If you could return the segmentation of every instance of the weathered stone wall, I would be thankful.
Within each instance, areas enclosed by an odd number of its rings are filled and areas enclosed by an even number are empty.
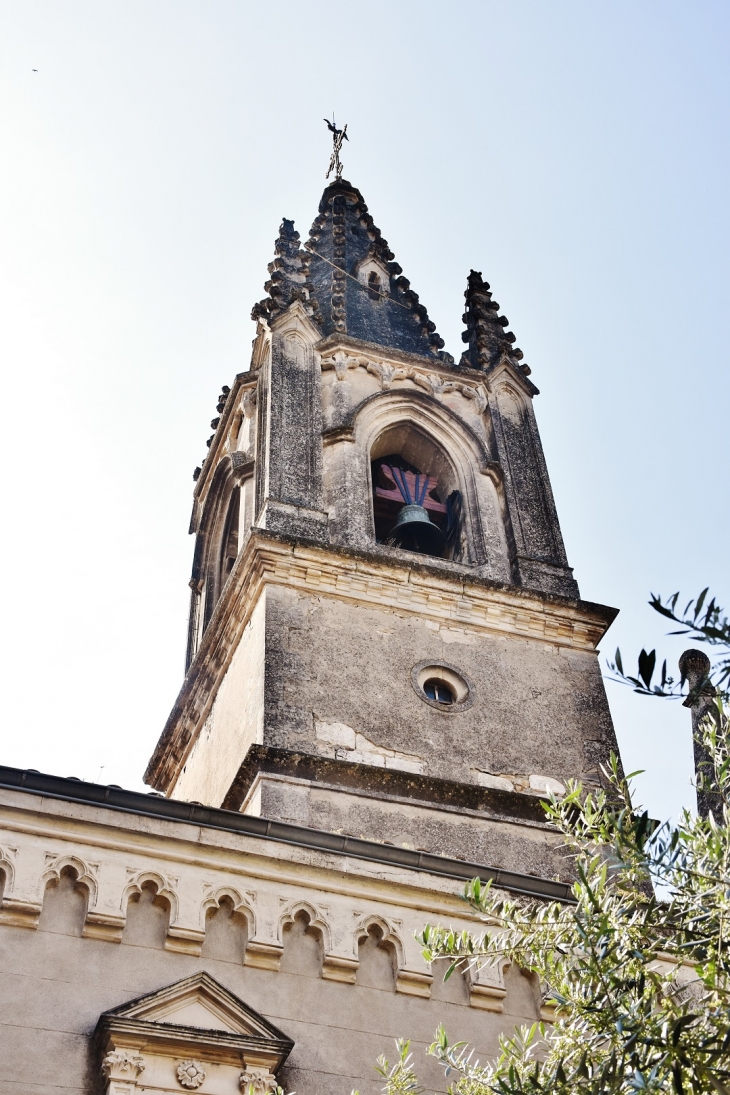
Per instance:
[[[524,797],[560,789],[567,778],[598,779],[598,766],[616,746],[594,645],[608,622],[603,609],[514,595],[508,590],[439,579],[428,572],[311,548],[293,548],[256,534],[231,577],[229,611],[216,616],[150,770],[158,785],[174,796],[220,806],[253,744],[462,784],[466,787],[494,788]],[[425,700],[413,670],[430,663],[454,674],[469,687],[465,701],[446,709]],[[500,865],[519,870],[525,865],[503,857],[517,846],[505,841]],[[432,787],[412,796],[440,805],[441,792]],[[546,875],[556,873],[552,858],[543,864]],[[379,822],[374,817],[370,832],[377,836]],[[354,831],[340,820],[331,827]],[[461,855],[449,839],[450,854]]]
[[[596,653],[571,650],[516,635],[501,637],[395,610],[351,605],[329,596],[317,596],[278,587],[267,596],[264,744],[332,756],[389,766],[375,757],[377,750],[395,750],[418,764],[422,774],[476,784],[482,772],[528,782],[531,775],[548,776],[563,782],[570,777],[598,779],[596,751],[604,754],[614,739]],[[423,661],[448,664],[471,683],[468,705],[440,709],[424,702],[412,684],[412,669]],[[339,746],[317,731],[324,723],[349,727],[356,737],[355,756],[348,758],[344,742]]]
[[[47,1091],[102,1093],[103,1085],[91,1038],[101,1013],[203,970],[295,1040],[295,1046],[280,1079],[286,1089],[305,1095],[345,1095],[355,1087],[367,1094],[380,1088],[372,1066],[379,1053],[392,1054],[394,1036],[411,1037],[417,1056],[432,1039],[438,1022],[445,1022],[452,1037],[468,1038],[482,1055],[495,1053],[499,1031],[536,1018],[540,1004],[533,984],[515,971],[492,969],[470,978],[457,975],[444,985],[424,963],[412,933],[429,920],[467,926],[466,907],[453,895],[459,885],[448,880],[220,831],[6,790],[0,795],[0,869],[6,878],[0,914],[0,1053],[2,1090],[19,1095],[46,1095]],[[442,1072],[426,1060],[421,1072],[429,1087],[445,1089]]]

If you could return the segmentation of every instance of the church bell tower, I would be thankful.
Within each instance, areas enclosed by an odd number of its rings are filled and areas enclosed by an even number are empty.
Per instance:
[[[482,274],[472,271],[466,286],[464,354],[452,359],[356,188],[339,176],[325,189],[306,244],[289,220],[282,220],[264,299],[252,310],[257,327],[250,367],[222,390],[207,457],[196,474],[191,530],[195,539],[186,679],[144,778],[165,795],[260,816],[546,877],[567,875],[554,836],[545,825],[541,799],[573,778],[599,783],[601,763],[616,745],[595,649],[616,612],[582,600],[567,560],[533,409],[537,388]]]

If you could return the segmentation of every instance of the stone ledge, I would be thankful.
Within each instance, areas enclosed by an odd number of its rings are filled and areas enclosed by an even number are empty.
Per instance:
[[[423,998],[430,998],[433,979],[433,974],[411,970],[401,969],[398,972],[396,982],[396,992],[403,994],[415,996]]]
[[[113,913],[104,913],[92,910],[87,913],[82,933],[82,937],[102,940],[120,944],[126,920],[124,915]]]
[[[41,910],[41,903],[8,896],[3,898],[2,905],[0,909],[0,922],[10,926],[19,927],[33,930],[37,928]]]
[[[188,929],[177,926],[171,926],[168,930],[164,946],[165,950],[172,952],[190,955],[196,957],[200,956],[205,933],[196,929]]]
[[[476,983],[471,985],[470,992],[470,1006],[479,1009],[497,1013],[503,1013],[503,1001],[506,995],[506,990],[495,986],[490,986]]]
[[[336,759],[259,745],[250,748],[223,802],[223,809],[241,811],[258,774],[292,778],[335,790],[354,792],[383,799],[408,800],[428,808],[448,808],[493,820],[514,822],[519,821],[544,829],[548,828],[542,798],[536,795],[453,781],[392,768],[377,767],[342,759]]]
[[[282,945],[250,940],[246,944],[244,959],[244,965],[256,968],[274,971],[279,970],[283,949]]]
[[[353,984],[355,983],[359,962],[357,959],[329,954],[325,955],[322,968],[322,975],[323,979],[330,980],[342,983]]]

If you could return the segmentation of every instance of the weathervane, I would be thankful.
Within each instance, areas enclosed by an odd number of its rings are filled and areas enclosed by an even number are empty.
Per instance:
[[[343,168],[339,158],[343,140],[350,140],[347,136],[347,124],[341,129],[336,127],[334,114],[331,122],[326,118],[324,119],[329,129],[333,136],[333,147],[329,167],[325,177],[329,178],[334,168],[337,180],[341,178]]]

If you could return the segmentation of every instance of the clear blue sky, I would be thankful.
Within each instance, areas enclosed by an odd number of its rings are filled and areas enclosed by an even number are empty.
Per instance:
[[[181,683],[192,544],[187,534],[194,465],[200,462],[220,386],[249,364],[252,304],[259,298],[282,214],[306,232],[316,212],[330,149],[324,114],[349,122],[345,175],[357,186],[452,353],[459,355],[465,278],[473,266],[490,281],[542,392],[536,408],[569,555],[584,597],[621,608],[603,653],[657,643],[664,628],[645,603],[650,590],[696,592],[706,583],[727,599],[728,207],[728,126],[730,7],[726,2],[543,0],[263,4],[224,0],[0,2],[0,335],[3,492],[2,574],[3,762],[135,787]],[[688,712],[608,686],[626,765],[646,768],[639,792],[656,816],[692,801]]]

